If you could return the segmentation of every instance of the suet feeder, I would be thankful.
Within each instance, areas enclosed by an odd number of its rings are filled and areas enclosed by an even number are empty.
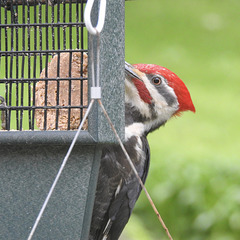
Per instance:
[[[0,6],[0,181],[0,239],[27,239],[29,233],[66,153],[89,103],[89,92],[92,74],[91,61],[96,62],[95,57],[87,59],[87,53],[91,50],[88,44],[88,35],[83,19],[85,0],[2,0]],[[95,103],[84,130],[78,138],[72,153],[35,233],[32,239],[74,239],[88,239],[88,235],[90,224],[102,147],[106,144],[115,144],[116,140],[98,105]],[[102,90],[102,101],[121,138],[124,139],[124,8],[124,0],[107,2],[105,23],[100,39],[100,45],[93,37],[93,53],[100,46],[100,78]],[[96,23],[98,16],[99,1],[95,1],[91,20]]]

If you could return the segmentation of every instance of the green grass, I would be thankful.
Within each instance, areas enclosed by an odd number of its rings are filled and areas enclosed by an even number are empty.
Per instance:
[[[126,2],[126,60],[131,63],[154,63],[167,67],[173,71],[186,83],[192,96],[196,109],[196,114],[186,113],[179,118],[174,118],[159,130],[149,135],[149,140],[151,148],[151,165],[147,185],[149,191],[172,234],[174,239],[211,240],[219,239],[230,240],[239,239],[240,233],[240,175],[240,139],[239,135],[240,111],[240,47],[240,31],[238,31],[240,22],[240,2],[236,0],[226,1],[189,0],[179,1],[158,0],[142,1]],[[167,239],[165,234],[143,193],[135,209],[133,218],[128,225],[124,235],[126,239],[137,239],[141,240],[154,239]],[[137,231],[136,225],[144,229],[145,236]]]

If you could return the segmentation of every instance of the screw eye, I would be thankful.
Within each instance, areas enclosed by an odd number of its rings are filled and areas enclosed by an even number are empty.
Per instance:
[[[156,85],[160,85],[162,81],[163,80],[159,77],[153,77],[152,80],[153,84]]]

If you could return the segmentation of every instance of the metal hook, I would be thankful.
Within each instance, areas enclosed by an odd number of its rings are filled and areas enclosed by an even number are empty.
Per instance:
[[[90,34],[95,35],[99,34],[102,30],[104,25],[106,9],[106,0],[101,0],[100,3],[99,14],[98,18],[98,22],[96,26],[97,27],[93,27],[92,23],[91,22],[91,13],[94,1],[95,0],[88,0],[86,5],[84,15],[84,19],[86,26],[86,27]]]

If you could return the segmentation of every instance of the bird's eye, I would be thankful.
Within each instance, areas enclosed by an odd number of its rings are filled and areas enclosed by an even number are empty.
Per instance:
[[[153,77],[152,80],[153,84],[156,85],[160,85],[162,81],[163,80],[159,77]]]

